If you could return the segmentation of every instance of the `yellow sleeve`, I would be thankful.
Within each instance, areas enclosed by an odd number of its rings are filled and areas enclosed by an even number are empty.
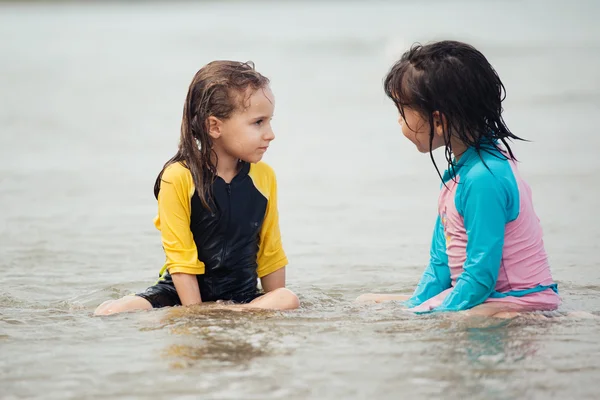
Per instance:
[[[251,176],[257,188],[267,199],[267,208],[260,234],[259,251],[257,257],[257,273],[259,278],[263,277],[287,265],[288,261],[282,245],[279,223],[279,219],[277,201],[277,185],[275,173],[265,162],[252,165]]]
[[[197,248],[190,228],[191,212],[191,199],[195,192],[193,180],[189,170],[179,163],[175,163],[168,166],[163,173],[158,196],[158,215],[154,221],[156,228],[160,230],[163,248],[166,256],[166,262],[161,271],[161,275],[167,270],[171,273],[184,273],[197,275],[204,274],[205,270],[204,264],[198,260]]]

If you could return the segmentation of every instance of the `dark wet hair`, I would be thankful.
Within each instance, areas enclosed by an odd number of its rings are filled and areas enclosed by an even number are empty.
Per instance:
[[[502,102],[506,96],[505,88],[498,75],[483,54],[470,45],[455,41],[441,41],[425,45],[415,44],[391,68],[384,81],[384,91],[394,102],[403,118],[405,107],[419,112],[430,124],[430,148],[434,137],[434,112],[439,112],[446,122],[442,124],[444,130],[445,156],[449,169],[454,170],[452,158],[451,135],[463,142],[466,146],[474,148],[481,157],[481,150],[495,155],[502,154],[492,150],[501,150],[499,142],[503,144],[510,159],[516,159],[508,143],[510,139],[523,140],[511,132],[502,118]],[[431,159],[438,173],[442,177],[430,149]]]
[[[156,180],[154,188],[154,195],[158,198],[162,176],[166,167],[176,162],[182,162],[191,172],[195,187],[204,207],[209,209],[212,198],[211,186],[216,176],[216,166],[212,160],[211,155],[217,156],[212,149],[212,143],[207,122],[208,117],[213,116],[223,120],[228,119],[237,110],[244,109],[246,100],[249,96],[248,89],[254,91],[267,87],[269,83],[268,79],[256,71],[253,62],[221,61],[213,61],[200,69],[195,75],[190,85],[184,106],[179,146],[177,153],[164,166]]]

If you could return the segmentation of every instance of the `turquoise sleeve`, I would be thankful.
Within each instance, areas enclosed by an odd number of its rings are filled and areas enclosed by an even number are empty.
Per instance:
[[[451,287],[451,280],[446,249],[443,225],[442,226],[441,219],[438,215],[434,229],[430,252],[430,261],[410,299],[404,302],[404,306],[409,308],[417,306],[447,289]]]
[[[453,289],[443,302],[435,311],[456,311],[469,309],[484,302],[490,295],[494,291],[500,269],[506,224],[509,219],[508,211],[509,207],[509,191],[491,173],[479,175],[475,180],[464,182],[456,193],[455,202],[457,210],[463,219],[467,237],[466,258],[463,268],[463,273],[459,276]]]

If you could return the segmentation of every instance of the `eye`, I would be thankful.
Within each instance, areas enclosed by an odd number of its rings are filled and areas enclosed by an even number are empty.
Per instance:
[[[264,123],[264,119],[260,119],[256,121],[255,124],[259,126],[262,125],[263,121]]]

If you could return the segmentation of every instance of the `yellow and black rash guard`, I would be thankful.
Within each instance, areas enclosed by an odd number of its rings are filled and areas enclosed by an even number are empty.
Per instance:
[[[265,163],[250,164],[244,162],[239,172],[229,184],[218,176],[213,183],[211,209],[205,208],[196,192],[191,173],[182,163],[175,163],[168,166],[163,173],[158,196],[158,214],[154,222],[161,233],[163,247],[166,255],[166,262],[160,272],[161,280],[171,280],[170,273],[184,273],[197,275],[202,301],[230,300],[239,294],[257,292],[257,278],[267,275],[287,265],[288,261],[281,242],[277,204],[277,185],[274,171]]]

